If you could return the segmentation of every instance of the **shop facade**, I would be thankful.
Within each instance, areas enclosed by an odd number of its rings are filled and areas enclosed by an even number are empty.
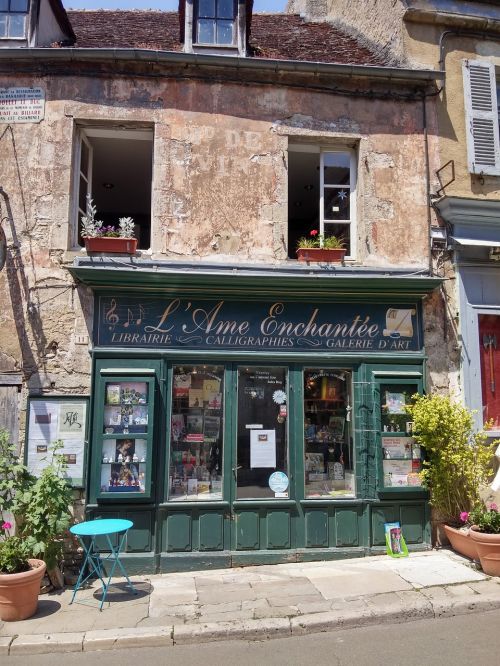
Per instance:
[[[425,388],[425,356],[422,334],[422,297],[440,282],[434,278],[380,275],[321,275],[321,271],[289,271],[271,275],[250,271],[199,270],[183,277],[167,266],[140,275],[96,269],[82,259],[71,272],[95,290],[93,379],[86,511],[89,517],[122,516],[134,520],[126,554],[132,571],[159,571],[360,556],[385,550],[384,522],[400,520],[409,549],[430,548],[429,513],[426,493],[420,485],[421,453],[411,436],[411,424],[403,409],[413,395]]]

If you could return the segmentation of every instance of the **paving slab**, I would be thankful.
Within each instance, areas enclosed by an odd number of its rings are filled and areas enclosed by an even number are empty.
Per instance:
[[[363,571],[354,571],[348,570],[343,575],[332,578],[324,577],[310,577],[312,582],[315,587],[325,599],[346,598],[351,596],[370,595],[393,591],[413,589],[412,585],[395,573],[388,571],[378,571],[376,576],[371,573]]]
[[[469,561],[462,562],[443,554],[437,553],[432,556],[427,555],[420,558],[402,558],[385,563],[387,567],[417,588],[439,585],[450,585],[464,582],[484,580],[487,576],[469,566]]]

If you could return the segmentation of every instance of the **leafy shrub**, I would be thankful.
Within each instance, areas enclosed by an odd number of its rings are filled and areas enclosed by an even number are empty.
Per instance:
[[[459,524],[458,518],[461,512],[468,512],[481,503],[479,492],[482,485],[486,484],[491,473],[492,449],[487,444],[487,435],[483,432],[474,432],[473,412],[461,405],[454,402],[448,397],[435,394],[424,396],[413,396],[414,403],[406,408],[414,423],[414,437],[425,450],[424,468],[421,475],[424,486],[430,489],[431,496],[430,503],[439,513],[444,521],[453,524]]]

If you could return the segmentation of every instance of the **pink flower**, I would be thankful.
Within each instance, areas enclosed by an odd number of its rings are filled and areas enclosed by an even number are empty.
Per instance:
[[[12,524],[10,522],[6,521],[2,524],[2,529],[4,530],[8,530],[12,528]]]
[[[498,511],[498,507],[496,503],[491,503],[490,506],[490,511]]]
[[[469,517],[469,513],[465,511],[464,511],[460,513],[460,520],[465,523],[468,519]]]
[[[314,236],[318,235],[318,231],[316,230],[312,230],[310,233],[311,236]]]

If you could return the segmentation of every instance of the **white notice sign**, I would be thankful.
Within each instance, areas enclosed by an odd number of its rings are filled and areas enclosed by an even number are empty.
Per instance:
[[[0,88],[0,122],[7,123],[37,123],[44,119],[45,95],[43,88],[20,88]]]
[[[275,430],[250,430],[250,468],[276,468],[276,443]]]

